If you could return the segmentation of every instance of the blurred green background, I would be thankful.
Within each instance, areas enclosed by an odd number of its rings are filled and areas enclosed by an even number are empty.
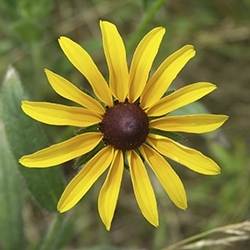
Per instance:
[[[225,225],[242,222],[250,217],[250,158],[249,153],[250,131],[250,0],[205,0],[201,1],[165,0],[91,0],[87,1],[79,0],[68,1],[64,0],[0,0],[0,80],[1,84],[0,141],[0,249],[93,249],[97,250],[122,249],[163,249],[174,243],[196,234]],[[141,215],[135,202],[128,173],[124,174],[121,193],[111,231],[107,233],[99,218],[97,208],[97,195],[104,178],[101,178],[75,209],[60,217],[54,210],[63,185],[59,171],[63,168],[65,176],[69,177],[75,174],[74,163],[70,162],[59,168],[43,171],[22,169],[17,163],[18,157],[52,143],[61,141],[76,132],[69,128],[61,128],[42,125],[24,116],[19,109],[20,101],[24,98],[65,103],[65,100],[57,96],[50,87],[43,72],[45,67],[58,73],[75,83],[81,88],[89,90],[88,85],[79,72],[75,70],[60,50],[57,40],[60,35],[65,35],[80,43],[93,57],[103,73],[107,76],[107,71],[99,28],[99,19],[109,20],[116,24],[125,41],[130,59],[133,51],[140,38],[151,28],[160,25],[168,29],[153,67],[155,69],[165,57],[185,44],[193,44],[197,50],[197,55],[185,68],[171,87],[176,88],[188,83],[207,81],[217,84],[218,89],[200,102],[189,106],[179,112],[192,113],[207,112],[230,115],[230,119],[220,131],[201,136],[181,135],[183,143],[199,149],[216,160],[222,168],[222,174],[214,177],[202,176],[194,173],[176,164],[174,167],[182,179],[187,190],[189,207],[186,211],[181,211],[172,205],[157,181],[153,180],[158,202],[160,218],[160,227],[156,229],[149,225]],[[210,242],[207,247],[203,244],[184,249],[250,249],[250,226],[246,228],[241,226],[237,233],[226,230],[210,236]],[[246,235],[241,239],[233,241],[229,244],[229,237],[236,237],[240,235]],[[180,246],[172,249],[182,249]]]

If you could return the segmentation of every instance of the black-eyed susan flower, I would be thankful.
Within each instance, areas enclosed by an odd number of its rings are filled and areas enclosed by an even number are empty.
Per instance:
[[[224,115],[200,114],[175,116],[168,113],[195,101],[215,90],[216,85],[206,82],[201,82],[190,84],[168,95],[164,96],[170,85],[184,66],[196,54],[192,45],[186,45],[165,59],[156,71],[149,77],[151,67],[158,50],[165,31],[162,27],[155,28],[145,35],[137,47],[133,56],[129,70],[128,68],[124,43],[115,25],[101,20],[100,24],[104,51],[109,71],[109,85],[88,53],[79,45],[66,37],[60,37],[59,43],[68,60],[80,71],[90,84],[97,99],[83,92],[74,85],[64,78],[49,70],[45,70],[49,82],[52,87],[59,95],[80,105],[76,107],[46,102],[38,102],[22,101],[22,110],[32,118],[44,123],[52,125],[66,125],[78,127],[86,127],[96,124],[96,131],[83,133],[39,151],[22,157],[19,162],[26,167],[39,168],[52,167],[81,156],[96,148],[99,143],[104,147],[83,167],[67,186],[58,203],[58,211],[65,212],[75,206],[102,174],[108,170],[106,179],[100,191],[98,201],[98,208],[100,216],[107,229],[110,229],[111,224],[118,198],[125,162],[127,162],[136,200],[143,215],[153,226],[158,226],[158,215],[156,198],[144,163],[151,168],[169,197],[176,206],[182,209],[187,209],[187,201],[184,187],[180,179],[165,158],[171,159],[196,172],[207,175],[215,175],[220,173],[220,168],[213,160],[196,150],[185,146],[165,136],[152,133],[154,131],[168,131],[194,133],[203,133],[213,131],[222,125],[228,117]]]

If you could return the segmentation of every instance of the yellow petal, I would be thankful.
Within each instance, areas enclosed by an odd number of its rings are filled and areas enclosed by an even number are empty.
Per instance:
[[[141,94],[144,88],[147,81],[150,70],[155,57],[157,53],[162,39],[165,32],[165,29],[161,27],[157,27],[152,30],[146,34],[137,47],[133,56],[130,69],[129,93],[129,100],[132,102],[136,101]]]
[[[108,106],[112,106],[113,103],[112,98],[111,91],[108,86],[103,76],[88,53],[78,44],[66,37],[60,37],[59,42],[60,45],[63,51],[71,63],[84,75],[91,85],[96,96]]]
[[[101,141],[102,137],[102,133],[89,132],[91,133],[86,133],[79,135],[60,143],[55,144],[31,154],[23,156],[19,161],[22,165],[27,167],[38,168],[42,168],[54,166],[60,164],[78,157],[90,151]]]
[[[158,214],[157,205],[153,189],[146,170],[141,159],[137,154],[135,151],[128,151],[127,155],[128,161],[131,177],[133,187],[135,196],[139,207],[143,215],[150,223],[156,227],[159,225],[158,218]]]
[[[176,91],[169,95],[164,97],[158,102],[151,107],[146,111],[149,116],[160,116],[175,110],[186,105],[191,103],[201,98],[216,89],[216,85],[206,82],[199,82],[197,83],[191,84],[184,87]]]
[[[153,120],[150,123],[150,127],[162,130],[169,131],[181,132],[196,133],[204,133],[209,132],[215,130],[221,126],[222,126],[224,122],[228,119],[228,116],[224,115],[204,114],[197,114],[193,115],[189,115],[173,116],[168,116],[161,118]]]
[[[144,158],[148,163],[157,177],[159,181],[171,200],[172,200],[175,205],[182,209],[186,209],[187,207],[187,202],[186,193],[182,182],[179,177],[172,168],[166,160],[158,153],[150,147],[145,144],[140,147],[140,151],[142,154]]]
[[[118,150],[116,150],[114,158],[105,181],[100,191],[98,201],[98,208],[100,216],[102,220],[105,225],[107,230],[110,230],[111,224],[114,214],[117,202],[120,189],[123,171],[124,165],[123,155],[122,151]]]
[[[191,58],[194,57],[195,53],[194,47],[190,45],[186,45],[171,55],[162,63],[146,85],[141,97],[141,105],[143,108],[147,108],[159,101],[177,75]]]
[[[128,70],[125,47],[122,39],[115,25],[109,22],[105,21],[100,21],[100,25],[102,34],[103,46],[109,70],[109,84],[114,96],[121,102],[124,102],[127,96],[128,92],[128,83],[129,79]]]
[[[62,213],[70,209],[77,204],[80,200],[87,192],[96,181],[109,166],[113,158],[113,151],[112,147],[106,147],[100,151],[84,166],[82,168],[79,173],[75,176],[67,186],[62,195],[59,201],[57,206],[57,210]]]
[[[64,125],[81,127],[85,127],[101,122],[101,116],[91,111],[81,107],[75,107],[58,104],[46,102],[38,102],[22,101],[21,108],[26,114],[34,119],[47,124],[54,125]]]
[[[105,113],[105,111],[101,104],[93,98],[82,91],[73,84],[61,76],[45,68],[45,72],[49,82],[53,89],[60,95],[65,98],[81,105],[97,113],[101,114],[101,115]]]
[[[147,142],[152,146],[160,153],[165,156],[185,166],[196,172],[207,175],[216,175],[220,173],[220,168],[214,161],[195,149],[190,148],[180,144],[172,140],[172,139],[157,135],[150,134],[148,137]]]

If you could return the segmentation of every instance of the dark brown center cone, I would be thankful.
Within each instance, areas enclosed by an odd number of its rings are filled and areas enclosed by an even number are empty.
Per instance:
[[[106,112],[100,125],[100,129],[104,136],[104,140],[107,144],[111,145],[115,148],[123,150],[129,150],[134,149],[142,145],[145,141],[148,134],[149,128],[149,124],[147,116],[138,104],[125,102],[123,103],[119,103],[112,107],[113,108],[108,108]]]

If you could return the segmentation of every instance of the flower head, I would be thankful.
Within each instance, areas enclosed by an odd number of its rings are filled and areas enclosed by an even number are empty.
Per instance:
[[[144,163],[151,168],[169,197],[178,208],[187,209],[187,201],[184,187],[180,179],[165,158],[171,159],[198,173],[209,175],[215,175],[220,173],[220,168],[213,160],[196,150],[185,146],[165,136],[153,133],[155,131],[198,133],[210,132],[218,128],[227,120],[227,116],[223,115],[200,114],[175,116],[168,113],[193,102],[213,91],[217,86],[207,82],[201,82],[190,84],[168,95],[164,95],[172,82],[184,66],[195,54],[193,46],[187,44],[165,59],[153,75],[149,77],[151,67],[158,50],[165,31],[162,27],[155,28],[145,35],[135,50],[129,70],[128,69],[124,43],[115,25],[102,20],[100,24],[104,51],[109,71],[109,85],[88,53],[80,45],[65,37],[60,37],[59,43],[67,58],[84,76],[88,80],[97,99],[83,92],[66,79],[49,70],[45,70],[49,82],[52,87],[59,95],[80,105],[81,106],[68,106],[54,103],[22,101],[22,110],[32,118],[44,123],[54,125],[66,125],[78,127],[87,127],[96,124],[96,132],[84,132],[65,141],[22,157],[19,162],[26,167],[39,168],[52,167],[81,156],[96,148],[98,144],[103,145],[102,149],[83,167],[67,186],[58,203],[58,211],[64,212],[75,206],[102,174],[108,169],[108,174],[99,194],[98,203],[99,214],[107,229],[110,229],[119,193],[125,161],[128,165],[136,200],[143,215],[153,226],[158,226],[158,215],[156,198]]]

